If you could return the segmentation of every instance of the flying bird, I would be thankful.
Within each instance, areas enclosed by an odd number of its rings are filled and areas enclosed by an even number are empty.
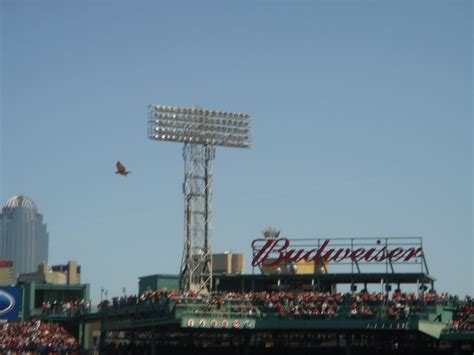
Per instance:
[[[116,167],[117,171],[114,173],[119,174],[123,176],[126,176],[131,173],[131,171],[127,171],[125,166],[119,161],[116,163]]]

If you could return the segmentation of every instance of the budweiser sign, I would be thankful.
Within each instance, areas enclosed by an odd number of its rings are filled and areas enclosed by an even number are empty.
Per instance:
[[[423,252],[421,244],[415,245],[395,245],[391,246],[383,245],[379,239],[374,243],[362,247],[349,244],[346,246],[341,246],[339,242],[337,247],[331,245],[331,240],[321,240],[319,244],[316,248],[298,247],[292,247],[290,239],[285,238],[274,238],[270,239],[257,239],[252,242],[253,255],[252,266],[260,266],[264,264],[270,266],[285,263],[296,263],[300,261],[311,262],[332,262],[337,263],[345,261],[354,262],[372,263],[389,262],[408,262],[421,257]]]

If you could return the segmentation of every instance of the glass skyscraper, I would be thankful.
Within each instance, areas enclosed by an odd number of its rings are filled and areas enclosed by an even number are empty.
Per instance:
[[[43,222],[43,218],[32,199],[25,196],[20,195],[9,198],[2,209],[0,216],[0,259],[9,260],[13,260],[13,268],[15,276],[21,273],[32,272],[36,271],[38,264],[48,261],[48,252],[49,236],[46,226]]]

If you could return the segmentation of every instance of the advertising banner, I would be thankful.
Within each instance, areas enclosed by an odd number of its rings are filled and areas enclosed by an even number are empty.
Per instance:
[[[257,239],[252,242],[253,255],[252,266],[271,265],[276,265],[288,263],[308,262],[339,263],[356,263],[360,264],[377,263],[405,264],[412,263],[420,263],[423,254],[422,241],[421,237],[393,238],[378,239],[374,238],[345,238],[323,239],[290,239],[279,237],[266,239]]]
[[[0,286],[0,320],[17,320],[19,311],[19,289],[16,287],[4,287]]]

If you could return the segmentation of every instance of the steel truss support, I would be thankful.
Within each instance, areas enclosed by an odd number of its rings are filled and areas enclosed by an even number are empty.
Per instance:
[[[215,147],[210,145],[191,144],[186,143],[183,148],[183,156],[185,164],[185,177],[183,185],[185,212],[185,240],[182,260],[180,272],[180,289],[204,292],[212,290],[212,247],[211,242],[212,200],[212,188],[213,170],[212,163],[215,157]]]

